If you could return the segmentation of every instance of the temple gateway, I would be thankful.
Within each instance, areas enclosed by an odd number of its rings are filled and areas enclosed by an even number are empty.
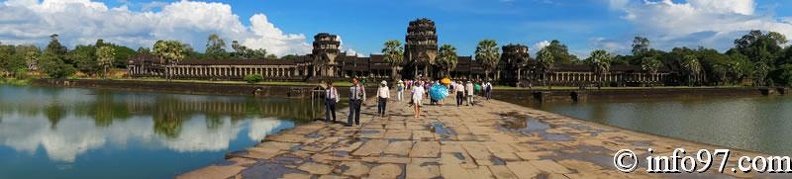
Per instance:
[[[382,54],[371,54],[367,57],[349,54],[340,50],[341,43],[336,35],[325,33],[319,33],[314,36],[313,49],[310,54],[299,55],[294,58],[284,59],[234,59],[230,60],[196,59],[187,59],[175,64],[161,61],[150,55],[142,55],[129,60],[128,75],[134,78],[151,77],[179,79],[218,80],[242,80],[246,75],[261,74],[268,81],[300,81],[341,80],[354,77],[378,80],[429,78],[434,79],[445,77],[457,80],[489,80],[503,85],[518,86],[537,85],[541,84],[563,86],[576,86],[589,84],[600,79],[606,83],[621,85],[638,84],[660,84],[673,83],[675,78],[670,78],[670,70],[663,68],[655,73],[644,73],[639,66],[615,65],[601,78],[597,77],[588,65],[558,65],[551,71],[545,74],[539,71],[534,60],[529,58],[528,46],[518,44],[510,44],[503,46],[500,62],[490,79],[485,79],[483,64],[469,56],[459,56],[457,66],[449,72],[450,76],[442,76],[440,67],[435,63],[438,51],[436,28],[432,20],[424,18],[409,22],[405,39],[404,63],[393,66],[385,61]],[[397,74],[392,74],[392,68],[396,68]]]

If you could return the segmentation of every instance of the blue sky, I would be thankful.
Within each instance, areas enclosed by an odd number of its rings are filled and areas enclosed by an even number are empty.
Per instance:
[[[780,0],[649,0],[457,0],[453,1],[441,0],[338,0],[330,1],[308,0],[190,1],[163,1],[109,0],[105,1],[71,0],[50,1],[8,0],[0,4],[0,17],[10,17],[0,23],[8,28],[0,28],[0,43],[46,43],[48,34],[59,33],[67,45],[89,43],[98,38],[134,47],[150,45],[154,39],[177,39],[191,44],[196,49],[203,51],[207,34],[218,33],[229,42],[235,39],[253,48],[266,48],[273,53],[284,54],[309,52],[313,34],[325,32],[341,35],[344,49],[366,54],[379,52],[384,41],[390,39],[404,40],[407,23],[411,20],[422,17],[433,19],[437,24],[440,43],[455,45],[460,55],[472,55],[478,40],[489,38],[497,40],[499,44],[518,43],[528,45],[533,53],[549,40],[557,39],[566,44],[574,54],[584,57],[593,49],[604,49],[616,53],[628,53],[631,39],[637,35],[648,37],[656,48],[667,50],[675,46],[704,46],[724,50],[732,46],[731,41],[751,29],[773,30],[792,36],[792,11],[783,11],[792,7],[792,2]],[[46,26],[52,29],[23,32],[31,24]],[[38,15],[38,19],[11,15],[29,13]],[[72,23],[47,23],[53,19]],[[113,23],[108,21],[129,21],[129,24]]]

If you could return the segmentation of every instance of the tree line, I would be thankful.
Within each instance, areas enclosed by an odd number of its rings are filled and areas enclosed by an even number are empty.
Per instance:
[[[122,69],[126,68],[128,61],[139,55],[149,55],[157,57],[163,62],[177,63],[185,59],[212,59],[217,60],[240,59],[278,59],[276,55],[267,53],[266,49],[255,49],[246,47],[235,40],[231,43],[232,51],[226,51],[225,41],[216,34],[211,34],[207,39],[206,49],[205,53],[196,52],[190,45],[176,40],[159,40],[150,48],[141,47],[136,50],[124,46],[106,42],[102,39],[98,39],[94,44],[77,45],[71,50],[60,43],[58,34],[52,34],[47,46],[43,49],[31,44],[13,45],[0,43],[0,77],[13,77],[19,79],[27,78],[28,72],[39,71],[51,78],[65,78],[73,75],[78,71],[90,77],[106,77],[109,71],[115,68]],[[294,58],[296,55],[287,55],[282,58]]]
[[[776,32],[764,32],[757,30],[753,30],[734,41],[734,46],[723,53],[711,48],[700,47],[696,48],[682,47],[675,47],[669,51],[665,51],[652,48],[650,40],[644,37],[638,36],[633,39],[631,54],[619,55],[613,54],[602,49],[598,49],[591,52],[588,58],[582,59],[570,53],[567,46],[557,40],[552,40],[549,45],[536,52],[534,58],[530,54],[503,62],[522,70],[531,62],[540,75],[539,78],[544,82],[547,76],[562,65],[587,65],[600,82],[604,75],[610,72],[613,65],[628,65],[639,66],[642,72],[648,74],[655,74],[662,70],[670,72],[678,78],[678,83],[692,86],[707,85],[738,85],[750,80],[754,86],[792,85],[792,48],[785,46],[788,42],[785,36]],[[473,60],[480,61],[484,67],[487,80],[494,73],[505,58],[515,58],[510,54],[501,54],[496,41],[492,39],[484,39],[478,43]],[[397,74],[397,70],[404,60],[404,49],[400,41],[395,39],[386,41],[382,50],[383,57],[393,68],[393,74]],[[455,69],[458,62],[456,48],[449,44],[442,44],[439,49],[435,65],[441,69],[446,76]]]

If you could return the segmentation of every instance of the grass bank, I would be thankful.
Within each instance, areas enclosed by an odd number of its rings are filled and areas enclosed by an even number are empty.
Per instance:
[[[0,84],[5,84],[21,86],[28,85],[32,82],[31,81],[30,79],[25,79],[7,78],[2,78],[4,79],[0,79]]]

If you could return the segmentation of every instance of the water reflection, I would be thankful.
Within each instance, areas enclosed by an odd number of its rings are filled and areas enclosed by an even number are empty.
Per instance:
[[[792,113],[792,97],[786,96],[771,96],[769,97],[720,98],[697,98],[651,99],[621,99],[599,100],[582,103],[566,103],[562,102],[541,104],[542,105],[513,102],[582,119],[644,132],[734,148],[754,150],[774,154],[792,155],[792,138],[778,135],[792,133],[792,120],[789,120]]]
[[[293,126],[297,123],[318,117],[311,109],[322,109],[318,105],[312,107],[310,101],[278,99],[260,99],[244,97],[187,95],[148,93],[131,93],[77,89],[64,89],[0,86],[0,156],[19,156],[12,153],[3,152],[2,147],[8,147],[19,153],[30,155],[31,160],[42,151],[50,161],[62,163],[72,163],[80,161],[81,156],[86,155],[86,160],[90,160],[91,153],[112,153],[116,155],[133,155],[138,151],[166,151],[172,153],[219,152],[238,149],[249,146],[271,134]],[[0,166],[14,166],[11,161],[0,161]],[[0,167],[0,173],[10,172],[16,169]],[[212,153],[212,158],[221,158],[221,154]],[[151,163],[160,162],[165,159],[152,159]],[[211,161],[203,161],[197,165],[207,164]],[[0,174],[1,179],[8,175]]]

